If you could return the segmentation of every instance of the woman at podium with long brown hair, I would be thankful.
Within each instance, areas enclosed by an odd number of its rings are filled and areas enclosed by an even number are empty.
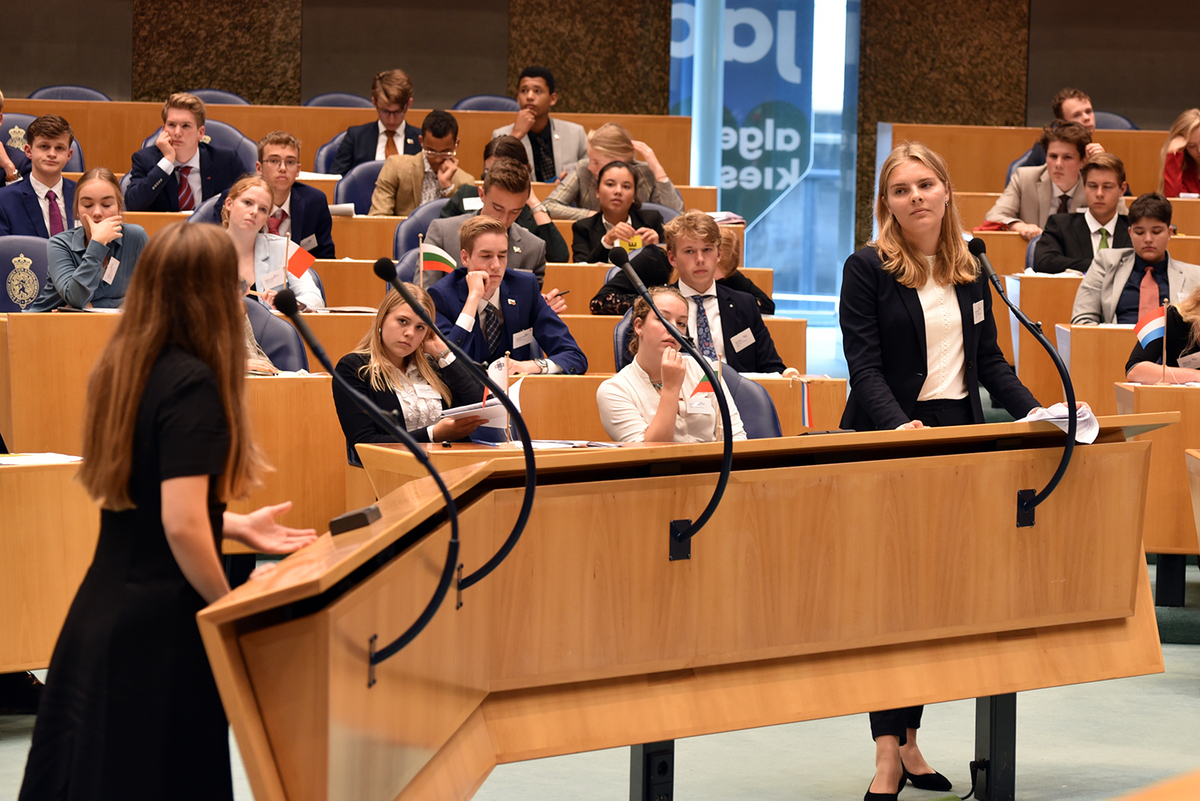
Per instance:
[[[242,515],[225,511],[226,500],[246,496],[266,467],[252,440],[244,394],[246,360],[236,252],[228,237],[215,226],[174,224],[151,239],[132,278],[119,325],[93,368],[88,385],[80,481],[101,509],[100,535],[93,561],[72,604],[52,656],[20,795],[22,801],[53,799],[232,799],[227,723],[196,623],[197,612],[230,591],[218,556],[221,537],[231,537],[261,552],[286,554],[314,540],[315,533],[280,526],[274,518],[290,509],[290,502]]]
[[[880,169],[876,214],[879,233],[876,240],[849,257],[845,263],[841,293],[840,322],[851,388],[841,426],[857,430],[887,430],[984,423],[980,383],[1016,418],[1022,418],[1039,404],[1019,381],[998,347],[989,285],[963,239],[962,226],[944,159],[920,143],[905,143],[895,148]],[[921,789],[948,791],[952,783],[930,766],[915,742],[923,707],[917,706],[871,713],[871,731],[876,744],[876,774],[865,797],[866,801],[893,801],[908,780]]]

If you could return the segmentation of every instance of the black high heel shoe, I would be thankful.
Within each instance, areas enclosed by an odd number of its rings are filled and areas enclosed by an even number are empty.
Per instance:
[[[904,782],[903,771],[900,785],[895,793],[878,793],[872,792],[868,789],[864,796],[864,801],[898,801],[897,797],[899,792],[899,788],[903,787]],[[874,784],[874,777],[871,783]]]
[[[903,788],[906,781],[911,782],[915,788],[930,791],[948,791],[952,789],[952,782],[937,771],[931,774],[914,775],[903,768],[900,788]]]

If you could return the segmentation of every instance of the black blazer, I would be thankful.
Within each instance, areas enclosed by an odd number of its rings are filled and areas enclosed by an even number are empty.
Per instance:
[[[358,443],[396,442],[394,435],[380,426],[356,405],[351,397],[335,380],[332,386],[335,408],[346,439],[348,463],[362,467],[354,446]],[[369,355],[353,352],[341,358],[334,369],[353,387],[362,393],[386,412],[395,412],[401,425],[404,420],[398,396],[390,390],[378,391],[372,388],[368,379],[359,376],[358,370],[369,362]],[[451,407],[482,402],[483,386],[457,359],[439,373],[452,394]],[[408,432],[419,442],[429,442],[427,428],[422,428]],[[443,400],[443,408],[449,408]]]
[[[739,372],[782,372],[786,367],[776,351],[772,338],[764,323],[754,296],[714,283],[720,313],[724,346],[724,362]],[[740,351],[736,351],[731,339],[749,329],[754,336],[754,342]],[[694,309],[694,301],[689,301],[689,317]],[[677,281],[673,286],[679,287]]]
[[[867,246],[849,257],[845,263],[840,300],[840,323],[851,388],[840,427],[858,430],[892,430],[910,421],[927,372],[924,315],[916,289],[901,286],[891,274],[884,272],[876,249]],[[979,394],[980,382],[1018,420],[1039,404],[1018,379],[998,347],[989,285],[982,272],[973,283],[956,285],[963,330],[966,384],[975,424],[985,422]],[[974,324],[974,308],[982,302],[983,320]]]
[[[290,197],[291,219],[290,239],[298,244],[303,244],[305,239],[315,237],[316,245],[307,249],[318,259],[336,259],[334,243],[332,239],[332,222],[326,195],[318,189],[297,182],[293,184]]]
[[[1091,232],[1082,213],[1051,214],[1035,248],[1033,270],[1042,273],[1061,273],[1068,269],[1086,272],[1094,259]],[[1113,237],[1108,246],[1114,248],[1132,248],[1127,215],[1118,214]]]
[[[609,250],[603,246],[602,239],[606,233],[601,212],[579,220],[572,224],[573,238],[573,258],[574,262],[607,263]],[[650,228],[657,233],[661,243],[664,237],[662,216],[658,211],[641,208],[636,202],[630,211],[630,219],[634,228]]]
[[[130,180],[125,195],[125,207],[131,211],[178,212],[178,173],[174,170],[169,176],[157,165],[163,156],[157,146],[151,145],[133,154]],[[202,141],[199,145],[202,198],[195,200],[197,207],[204,200],[222,193],[228,189],[245,173],[245,169],[237,153],[213,147]]]
[[[345,175],[354,167],[366,162],[374,161],[378,145],[379,137],[378,119],[369,123],[348,128],[335,157],[329,168],[331,173]],[[421,149],[418,139],[422,129],[406,123],[404,131],[404,140],[401,152],[410,155],[420,153]]]

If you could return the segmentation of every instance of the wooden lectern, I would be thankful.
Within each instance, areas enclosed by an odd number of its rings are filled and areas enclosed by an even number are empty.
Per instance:
[[[1056,324],[1070,324],[1074,298],[1083,277],[1075,275],[1022,274],[1005,276],[1006,291],[1011,301],[1023,311],[1034,323],[1041,323],[1044,335],[1054,344]],[[1022,382],[1042,405],[1047,407],[1065,400],[1061,379],[1051,357],[1032,335],[1015,318],[1009,310],[1015,368]]]
[[[1104,419],[1098,443],[1079,447],[1060,487],[1037,509],[1034,527],[1016,527],[1017,491],[1042,488],[1058,465],[1064,434],[1047,423],[1014,423],[898,432],[844,433],[736,443],[731,480],[717,513],[693,541],[690,560],[668,561],[669,521],[697,516],[713,492],[721,444],[538,451],[539,483],[529,527],[505,563],[457,599],[453,590],[426,630],[369,678],[368,657],[405,631],[430,598],[445,561],[448,533],[443,504],[430,479],[406,480],[408,455],[388,446],[359,446],[377,490],[398,485],[378,503],[383,516],[370,527],[319,541],[200,613],[200,627],[257,800],[469,799],[498,763],[889,708],[1157,672],[1163,665],[1140,538],[1150,445],[1125,438],[1179,420],[1175,413]],[[507,538],[523,496],[521,453],[503,450],[442,473],[459,507],[464,575],[481,566]]]

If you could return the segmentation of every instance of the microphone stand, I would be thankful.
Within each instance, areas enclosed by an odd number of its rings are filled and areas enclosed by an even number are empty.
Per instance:
[[[384,411],[337,373],[320,343],[300,315],[294,293],[289,289],[283,289],[275,298],[275,307],[289,318],[323,367],[328,370],[334,380],[369,417],[396,437],[428,471],[443,496],[451,531],[446,560],[434,594],[418,618],[393,642],[378,651],[375,647],[378,635],[372,635],[369,642],[368,687],[375,685],[375,666],[399,652],[421,633],[437,612],[447,593],[454,575],[460,546],[458,534],[458,514],[456,504],[446,485],[424,450],[392,414]]]
[[[526,473],[526,480],[523,501],[513,528],[505,542],[482,567],[464,578],[460,576],[458,582],[458,609],[462,606],[461,593],[492,573],[511,552],[519,540],[530,516],[536,487],[536,463],[530,435],[522,416],[508,396],[467,353],[447,336],[440,336],[442,340],[456,357],[481,379],[491,393],[498,398],[515,423],[523,447]],[[433,331],[439,330],[434,320],[430,319],[426,311],[402,282],[398,280],[394,262],[382,257],[373,265],[376,275],[389,284],[398,292],[416,315]]]
[[[663,326],[699,364],[706,377],[713,386],[722,423],[723,441],[722,459],[717,483],[709,502],[699,517],[694,521],[684,519],[671,521],[669,529],[669,561],[691,559],[691,538],[701,530],[715,512],[723,496],[732,467],[733,441],[731,416],[728,403],[720,381],[706,358],[702,356],[689,339],[667,320],[653,301],[644,283],[629,262],[628,255],[622,247],[616,246],[610,252],[610,260],[622,270],[641,298],[645,300]]]

